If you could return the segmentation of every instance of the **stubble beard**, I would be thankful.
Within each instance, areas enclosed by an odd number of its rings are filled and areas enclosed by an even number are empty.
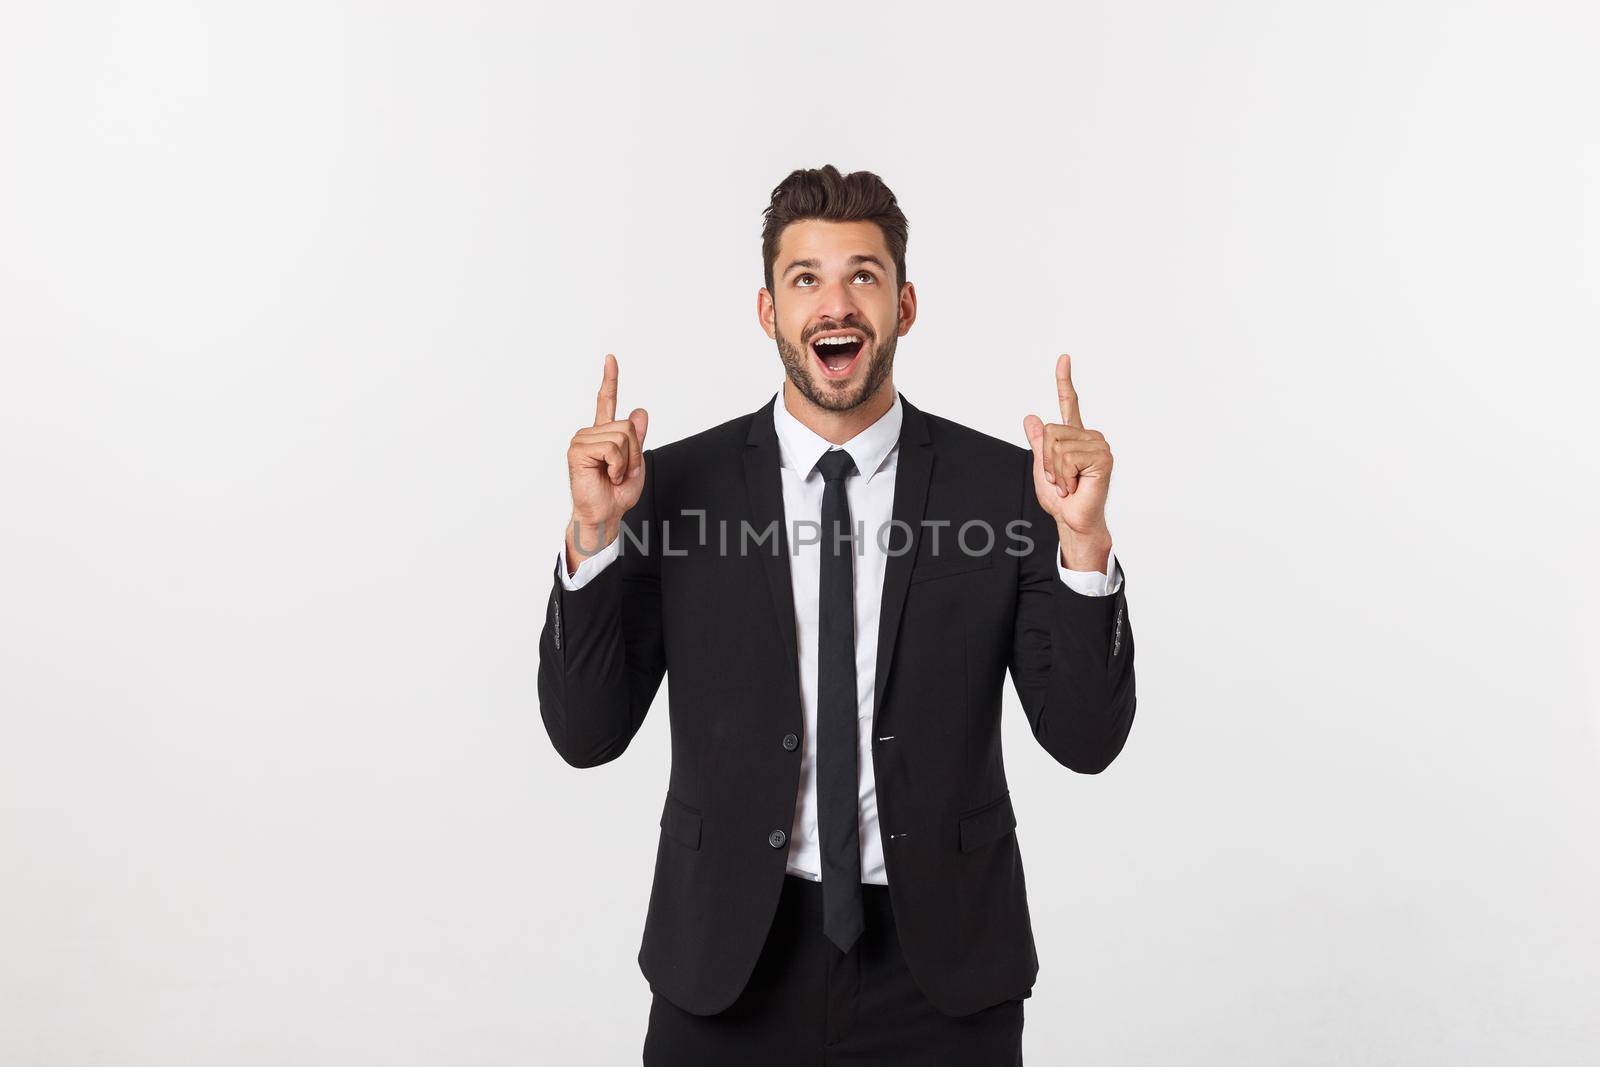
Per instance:
[[[819,382],[814,375],[813,358],[809,345],[796,346],[775,330],[777,348],[788,379],[802,395],[818,407],[835,412],[845,412],[859,406],[875,395],[889,377],[896,347],[899,321],[897,316],[895,328],[880,348],[875,338],[868,340],[869,349],[861,358],[867,359],[867,371],[856,390],[839,390],[826,380]]]

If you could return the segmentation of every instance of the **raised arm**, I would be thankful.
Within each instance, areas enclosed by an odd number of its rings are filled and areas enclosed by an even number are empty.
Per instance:
[[[660,685],[666,666],[661,624],[658,558],[651,551],[653,503],[649,470],[655,459],[642,448],[649,418],[643,409],[635,409],[626,420],[615,419],[618,373],[616,358],[608,353],[593,425],[578,430],[566,453],[573,508],[554,576],[540,646],[538,685],[541,716],[554,748],[574,767],[594,767],[619,757],[638,731]],[[578,588],[572,580],[585,559],[598,554]]]
[[[1029,521],[1034,550],[1021,561],[1011,674],[1035,738],[1060,763],[1080,773],[1099,773],[1115,759],[1125,744],[1136,709],[1133,633],[1126,609],[1126,576],[1108,596],[1087,596],[1062,583],[1060,567],[1086,572],[1106,569],[1112,544],[1104,513],[1113,459],[1103,434],[1083,427],[1069,357],[1063,354],[1057,364],[1057,387],[1062,423],[1048,425],[1032,414],[1023,423],[1031,448],[1030,469],[1021,480],[1023,517]]]

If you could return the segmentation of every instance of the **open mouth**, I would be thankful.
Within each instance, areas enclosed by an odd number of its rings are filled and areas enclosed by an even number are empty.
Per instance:
[[[809,344],[826,377],[848,377],[865,345],[865,338],[856,332],[814,338]]]

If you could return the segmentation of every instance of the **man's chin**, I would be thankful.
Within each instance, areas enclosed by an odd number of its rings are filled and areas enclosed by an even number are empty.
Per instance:
[[[863,367],[862,372],[847,379],[821,379],[809,373],[805,375],[805,380],[795,383],[806,398],[819,407],[834,412],[848,411],[864,403],[867,398],[866,386],[868,378]]]

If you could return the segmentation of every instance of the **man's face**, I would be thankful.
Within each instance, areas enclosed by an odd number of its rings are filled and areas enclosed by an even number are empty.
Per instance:
[[[844,412],[871,399],[889,378],[898,337],[908,331],[915,317],[915,294],[911,285],[898,285],[894,265],[879,225],[868,221],[846,222],[807,220],[790,224],[782,231],[773,270],[773,290],[762,289],[759,308],[764,328],[775,341],[788,378],[807,399],[825,409]]]

